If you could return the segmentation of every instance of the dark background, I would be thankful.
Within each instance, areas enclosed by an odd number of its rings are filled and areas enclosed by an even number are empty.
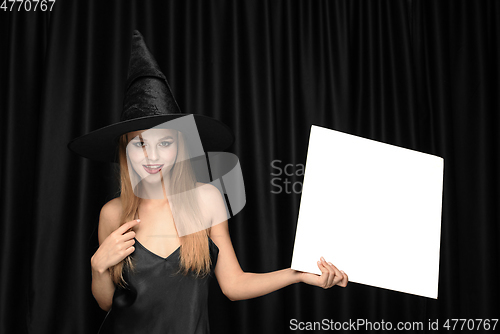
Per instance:
[[[238,155],[246,184],[247,206],[229,222],[232,239],[242,269],[251,272],[267,272],[290,267],[301,193],[274,193],[272,165],[304,164],[310,128],[313,124],[444,157],[445,175],[438,300],[352,283],[346,288],[335,287],[327,290],[299,283],[254,300],[231,302],[222,294],[215,280],[210,293],[210,320],[213,333],[288,333],[290,318],[306,321],[365,319],[373,322],[422,321],[427,326],[428,320],[456,318],[499,318],[499,155],[500,1],[491,1],[219,1],[56,1],[52,12],[12,12],[0,10],[0,214],[0,333],[95,333],[105,315],[91,295],[90,258],[97,248],[97,225],[100,208],[118,194],[114,166],[82,159],[65,148],[68,140],[119,120],[133,28],[140,30],[165,74],[183,111],[216,117],[231,127],[237,138],[229,151]],[[275,183],[302,182],[302,175],[282,176]],[[426,273],[416,266],[415,274],[423,277]]]

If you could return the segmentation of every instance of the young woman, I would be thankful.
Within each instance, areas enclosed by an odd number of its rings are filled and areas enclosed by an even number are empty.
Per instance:
[[[110,201],[102,208],[99,225],[99,238],[100,246],[92,258],[92,291],[101,308],[107,311],[116,307],[116,314],[105,321],[102,332],[109,326],[117,332],[134,328],[152,333],[167,327],[174,333],[206,333],[208,329],[207,298],[208,288],[207,281],[214,272],[223,293],[232,301],[258,297],[294,283],[302,282],[326,288],[336,285],[346,287],[348,279],[347,275],[323,259],[318,260],[318,266],[322,272],[321,276],[288,269],[263,274],[245,273],[240,267],[231,242],[227,220],[219,223],[217,216],[225,209],[221,195],[216,187],[196,182],[189,165],[189,160],[181,158],[182,166],[175,163],[176,157],[184,157],[188,155],[182,132],[168,129],[129,132],[121,137],[119,152],[122,195]],[[151,199],[137,198],[131,188],[130,165],[138,175],[150,174],[157,179],[150,178],[149,183],[159,183],[162,178],[165,189],[176,189],[175,180],[182,183],[184,178],[196,183],[195,191],[199,195],[197,203],[204,219],[213,220],[216,224],[210,228],[178,238],[168,199]],[[123,275],[125,258],[131,260],[133,266]],[[142,148],[148,145],[149,155],[142,154]],[[137,319],[137,314],[143,314],[144,322]],[[127,159],[133,160],[134,155],[140,158],[127,164]],[[150,167],[167,168],[158,172]],[[134,213],[139,213],[140,219],[133,219]],[[175,205],[178,211],[181,203],[177,201]],[[138,258],[133,257],[134,253],[140,253]],[[169,176],[161,178],[160,172]],[[185,276],[185,268],[191,273]],[[145,258],[146,265],[139,261]]]
[[[120,122],[76,139],[69,144],[69,148],[83,156],[97,160],[116,161],[114,154],[118,148],[118,161],[120,169],[121,195],[107,203],[101,209],[98,232],[99,247],[91,259],[92,277],[92,292],[100,307],[109,311],[99,333],[209,333],[208,318],[208,280],[215,276],[223,293],[232,301],[248,299],[264,295],[294,283],[302,282],[327,289],[335,285],[346,287],[348,276],[322,257],[317,264],[322,273],[318,275],[287,269],[266,273],[248,273],[241,270],[231,242],[223,197],[215,186],[198,182],[192,167],[189,145],[190,135],[174,127],[157,128],[158,124],[178,119],[181,114],[166,81],[146,47],[140,34],[136,31],[133,37],[131,62],[122,118]],[[219,151],[231,144],[233,139],[227,126],[215,120],[197,115],[196,123],[200,138],[206,151]],[[118,137],[118,143],[108,139]]]

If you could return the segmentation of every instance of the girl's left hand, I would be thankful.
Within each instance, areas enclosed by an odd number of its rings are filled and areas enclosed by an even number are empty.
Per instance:
[[[343,271],[338,270],[331,262],[326,262],[322,256],[319,262],[318,260],[318,266],[322,273],[321,275],[314,274],[305,272],[299,272],[300,281],[304,283],[321,287],[325,289],[331,288],[332,286],[337,285],[342,287],[346,287],[348,282],[348,278],[347,274]]]

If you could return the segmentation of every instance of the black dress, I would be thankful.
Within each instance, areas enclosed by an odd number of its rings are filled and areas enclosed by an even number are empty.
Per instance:
[[[209,326],[207,298],[208,298],[209,281],[214,275],[214,271],[219,251],[217,245],[208,237],[210,253],[212,264],[210,274],[202,278],[197,278],[190,272],[186,277],[179,271],[179,262],[180,247],[165,259],[151,252],[135,239],[135,250],[131,256],[135,267],[133,271],[124,269],[123,273],[128,289],[117,287],[114,294],[112,306],[99,330],[99,334],[126,334],[131,333],[164,334],[168,333],[177,334],[205,334],[210,333]]]

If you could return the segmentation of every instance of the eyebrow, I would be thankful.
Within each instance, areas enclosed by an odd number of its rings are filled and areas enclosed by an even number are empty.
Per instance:
[[[147,141],[147,139],[145,139],[141,136],[139,135],[135,137],[134,136],[133,140],[138,140]],[[158,140],[169,139],[175,139],[171,136],[166,136],[161,138]],[[137,138],[140,137],[139,139]]]

